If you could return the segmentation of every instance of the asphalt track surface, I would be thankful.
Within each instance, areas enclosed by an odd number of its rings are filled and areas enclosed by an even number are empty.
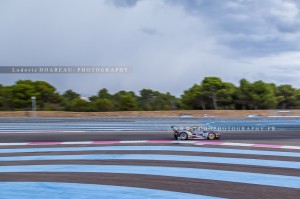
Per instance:
[[[164,140],[173,139],[170,127],[171,125],[180,126],[195,126],[204,125],[212,128],[220,127],[224,141],[246,142],[253,141],[257,143],[261,143],[295,145],[300,145],[300,120],[297,118],[209,118],[126,118],[119,117],[111,118],[105,118],[95,117],[93,118],[0,118],[0,142],[55,142],[78,141],[113,140]],[[246,129],[241,132],[242,127]]]
[[[19,142],[57,142],[80,141],[100,141],[107,140],[105,141],[118,140],[173,140],[173,135],[171,130],[169,131],[143,132],[77,132],[59,132],[37,133],[0,133],[0,142],[10,143]],[[291,145],[300,146],[300,131],[283,131],[267,132],[258,131],[254,132],[222,132],[222,140],[229,142],[255,143],[266,144],[264,143],[272,144],[276,144]]]
[[[229,147],[234,153],[229,153],[228,149],[220,146],[189,146],[184,144],[176,145],[154,144],[139,144],[90,146],[74,145],[66,147],[48,146],[39,146],[15,147],[11,146],[0,154],[0,180],[3,185],[0,186],[1,198],[52,198],[56,196],[60,198],[151,198],[155,196],[162,198],[202,198],[199,196],[206,196],[220,198],[298,198],[300,193],[300,152],[296,150],[268,149],[264,148],[258,149],[246,149],[242,147]],[[94,185],[106,186],[114,191],[108,196],[102,193],[100,188]],[[288,156],[284,156],[282,152],[287,152]],[[148,189],[153,190],[151,194]],[[168,191],[163,193],[159,191]],[[133,189],[138,188],[142,190]]]
[[[127,118],[102,119],[96,118],[67,119],[63,121],[55,118],[47,121],[38,119],[25,122],[21,119],[0,120],[0,143],[39,142],[101,141],[132,140],[152,140],[153,142],[142,143],[112,144],[74,145],[34,145],[23,146],[13,145],[0,147],[0,198],[125,198],[272,198],[300,198],[300,150],[262,147],[258,148],[243,146],[229,146],[217,145],[222,142],[266,144],[271,146],[271,144],[300,146],[300,133],[297,129],[299,124],[297,120],[269,120],[265,119],[252,121],[241,119],[233,121],[220,121],[223,124],[238,125],[276,126],[279,130],[271,131],[224,131],[222,140],[211,141],[214,145],[193,145],[186,143],[162,143],[158,140],[173,140],[171,130],[166,129],[170,124],[189,125],[195,125],[199,122],[195,119],[147,120]],[[219,121],[210,121],[204,119],[206,123],[215,124]],[[199,143],[208,141],[199,139]]]

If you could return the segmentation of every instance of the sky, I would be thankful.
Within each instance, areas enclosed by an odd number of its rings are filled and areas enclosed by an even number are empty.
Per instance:
[[[278,84],[290,84],[300,89],[300,1],[292,0],[114,0],[0,0],[0,66],[130,66],[130,73],[116,74],[0,74],[0,84],[9,85],[20,79],[42,80],[48,82],[57,88],[59,92],[71,89],[85,96],[95,95],[101,88],[107,88],[112,94],[121,90],[134,91],[138,94],[139,90],[146,88],[170,93],[179,96],[194,84],[199,83],[207,76],[218,76],[224,81],[231,82],[237,85],[240,79],[245,78],[250,81],[261,80]]]

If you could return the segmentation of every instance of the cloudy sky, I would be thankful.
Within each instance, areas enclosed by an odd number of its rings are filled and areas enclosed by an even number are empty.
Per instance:
[[[143,88],[148,88],[164,92],[168,91],[178,96],[186,89],[199,82],[206,76],[219,76],[224,81],[229,81],[237,84],[242,77],[251,81],[262,80],[279,84],[290,84],[300,89],[300,1],[296,0],[0,0],[0,66],[131,66],[131,72],[124,74],[0,74],[0,84],[9,85],[20,79],[44,80],[52,84],[61,92],[71,89],[86,96],[96,94],[99,89],[106,88],[112,93],[122,90],[132,90],[136,92]]]

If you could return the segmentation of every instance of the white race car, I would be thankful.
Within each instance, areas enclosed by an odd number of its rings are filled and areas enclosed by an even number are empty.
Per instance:
[[[173,131],[174,139],[178,140],[197,139],[210,139],[208,140],[220,139],[221,137],[221,133],[213,131],[209,131],[201,130],[200,131],[198,127],[186,127],[184,128],[172,126],[171,127]]]

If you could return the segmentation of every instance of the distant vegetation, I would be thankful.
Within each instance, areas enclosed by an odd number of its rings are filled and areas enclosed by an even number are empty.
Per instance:
[[[84,111],[135,111],[142,110],[146,111],[165,110],[173,110],[188,109],[192,110],[221,109],[253,110],[260,109],[293,109],[300,108],[300,89],[293,88],[291,85],[276,85],[272,83],[267,83],[262,81],[250,82],[245,79],[241,79],[239,87],[229,82],[223,82],[219,77],[205,77],[201,83],[195,84],[184,92],[179,99],[169,93],[163,93],[149,89],[144,89],[140,90],[138,95],[131,91],[122,91],[112,94],[105,88],[101,89],[96,95],[90,97],[88,101],[81,99],[80,95],[72,90],[68,90],[61,94],[57,92],[55,87],[44,81],[18,80],[13,86],[4,86],[0,84],[0,111],[8,110],[12,111],[17,110],[31,110],[31,96],[36,96],[37,102],[37,110],[47,110]]]

